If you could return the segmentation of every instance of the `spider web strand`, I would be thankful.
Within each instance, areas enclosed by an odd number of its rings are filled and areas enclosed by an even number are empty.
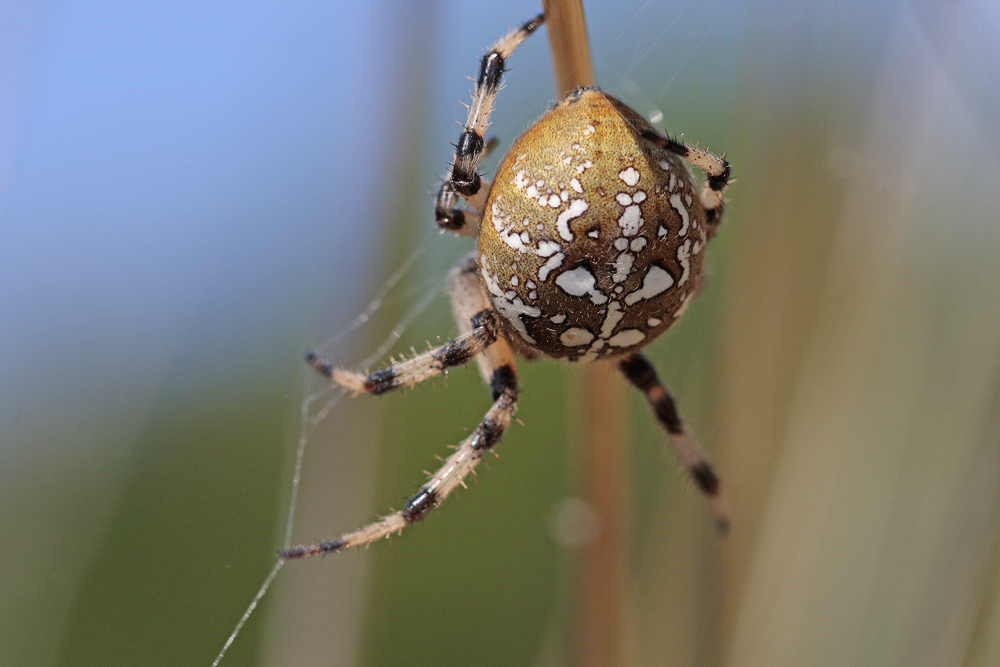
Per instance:
[[[285,563],[285,559],[278,559],[273,567],[258,590],[256,594],[215,659],[212,663],[210,667],[217,667],[229,648],[233,643],[245,624],[256,608],[258,604],[269,588],[274,579]]]

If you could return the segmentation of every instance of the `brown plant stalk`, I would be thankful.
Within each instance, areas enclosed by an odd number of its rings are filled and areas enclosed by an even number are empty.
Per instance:
[[[595,514],[598,529],[594,538],[587,546],[584,554],[579,592],[579,621],[575,663],[587,667],[624,664],[624,592],[627,586],[625,545],[629,543],[624,424],[624,386],[614,366],[608,362],[597,361],[583,366],[579,371],[581,377],[578,412],[581,417],[582,458],[584,493]],[[558,97],[563,97],[577,87],[594,85],[593,72],[582,0],[543,0]]]

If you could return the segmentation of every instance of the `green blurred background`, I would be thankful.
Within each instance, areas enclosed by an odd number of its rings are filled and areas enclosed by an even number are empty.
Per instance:
[[[322,348],[348,365],[362,363],[471,245],[432,231],[431,197],[450,155],[480,54],[502,31],[539,11],[533,2],[82,3],[15,0],[0,7],[0,559],[0,665],[209,665],[271,567],[282,542],[303,399],[320,388],[301,366],[301,353],[346,328],[416,247],[424,252],[370,321]],[[995,2],[623,2],[586,4],[598,81],[668,130],[728,156],[735,168],[726,223],[709,254],[710,286],[679,325],[648,350],[723,475],[733,511],[733,532],[726,540],[714,535],[706,507],[679,470],[641,398],[630,394],[628,503],[626,665],[997,665],[1000,657],[1000,9]],[[580,547],[567,531],[582,515],[577,372],[557,363],[522,364],[521,420],[470,488],[388,545],[285,566],[222,665],[570,665],[575,661]],[[294,541],[331,537],[401,503],[489,406],[488,394],[471,368],[402,395],[339,401],[308,435]],[[526,42],[513,59],[491,130],[506,145],[553,101],[551,66],[544,34]],[[440,294],[393,346],[395,354],[455,332]],[[318,394],[309,414],[325,409],[329,394]]]

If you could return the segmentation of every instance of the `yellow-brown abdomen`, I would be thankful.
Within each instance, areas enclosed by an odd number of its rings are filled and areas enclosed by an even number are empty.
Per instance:
[[[515,142],[500,166],[485,207],[479,235],[479,273],[511,341],[525,352],[582,362],[625,353],[645,346],[674,322],[698,288],[706,242],[705,214],[689,172],[679,157],[643,139],[640,132],[652,129],[647,121],[618,100],[596,89],[584,89],[567,98],[544,116]]]

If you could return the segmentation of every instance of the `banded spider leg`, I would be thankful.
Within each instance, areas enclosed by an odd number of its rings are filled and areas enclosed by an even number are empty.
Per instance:
[[[486,453],[492,450],[509,427],[517,406],[518,387],[514,355],[508,343],[497,335],[496,315],[480,285],[475,260],[469,257],[450,273],[449,286],[453,311],[459,324],[461,335],[452,341],[383,370],[367,374],[332,369],[328,362],[311,357],[314,367],[328,375],[333,382],[351,391],[377,394],[427,379],[476,358],[492,390],[493,404],[473,433],[466,438],[402,509],[351,533],[332,540],[289,548],[281,553],[282,559],[301,558],[335,552],[370,543],[400,531],[408,525],[420,520],[441,503],[475,468]]]

